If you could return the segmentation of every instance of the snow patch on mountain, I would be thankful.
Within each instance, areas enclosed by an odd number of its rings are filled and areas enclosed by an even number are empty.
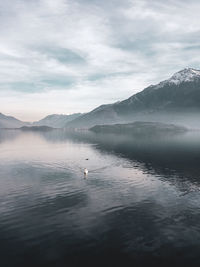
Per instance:
[[[168,82],[176,84],[178,84],[182,82],[189,82],[194,81],[195,78],[200,78],[200,70],[197,70],[189,68],[190,69],[185,69],[181,71],[174,74],[168,81]]]
[[[174,85],[172,84],[178,85],[182,83],[183,82],[192,82],[198,79],[200,79],[200,70],[198,70],[191,68],[186,68],[174,74],[170,79],[161,82],[157,85],[155,86],[151,86],[149,87],[154,87],[154,89],[158,89],[164,87],[166,85]]]

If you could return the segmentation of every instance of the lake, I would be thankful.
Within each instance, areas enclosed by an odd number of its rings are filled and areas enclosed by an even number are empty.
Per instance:
[[[200,133],[196,131],[178,135],[154,136],[143,136],[139,137],[109,134],[105,135],[91,133],[86,131],[78,132],[69,132],[62,130],[57,130],[46,132],[25,132],[18,130],[0,130],[0,261],[2,267],[43,266],[69,267],[81,266],[169,266],[173,264],[179,266],[200,266]],[[90,171],[86,178],[83,173],[85,167]]]

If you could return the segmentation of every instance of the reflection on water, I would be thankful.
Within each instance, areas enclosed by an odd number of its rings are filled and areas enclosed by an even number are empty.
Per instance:
[[[152,264],[156,266],[168,266],[175,263],[184,266],[199,266],[200,262],[199,254],[200,250],[200,194],[199,190],[200,186],[200,134],[195,132],[174,136],[139,137],[95,134],[88,132],[79,132],[69,133],[61,130],[42,133],[11,131],[0,131],[0,240],[1,266],[84,266],[144,266]],[[89,170],[88,177],[84,179],[84,167]]]

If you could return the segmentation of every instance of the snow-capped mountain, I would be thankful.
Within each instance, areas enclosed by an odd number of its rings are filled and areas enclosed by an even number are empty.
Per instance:
[[[144,119],[157,120],[158,116],[165,115],[165,117],[169,115],[169,113],[172,118],[172,114],[181,114],[195,112],[200,114],[200,70],[188,68],[175,73],[172,77],[167,80],[163,81],[156,85],[152,85],[146,88],[142,91],[121,102],[108,105],[103,105],[98,108],[68,123],[66,127],[85,127],[83,128],[91,127],[97,124],[107,124],[120,122],[129,122],[140,119]]]
[[[191,82],[197,80],[195,79],[200,79],[200,70],[198,70],[191,68],[187,68],[174,74],[168,81],[170,83],[175,83],[176,85],[181,83],[184,82]]]
[[[200,70],[198,70],[191,68],[186,68],[176,73],[170,78],[167,80],[161,82],[157,85],[155,89],[161,88],[162,87],[166,85],[166,84],[171,85],[169,84],[174,85],[172,84],[178,85],[184,82],[194,82],[200,79]]]

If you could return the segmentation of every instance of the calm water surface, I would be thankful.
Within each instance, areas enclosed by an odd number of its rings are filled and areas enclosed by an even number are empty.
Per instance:
[[[10,130],[1,130],[0,135],[0,260],[2,267],[63,266],[169,266],[173,264],[177,266],[200,266],[200,134],[195,132],[177,136],[136,137],[130,136],[101,135],[84,132],[68,133],[62,130],[43,133],[25,132]],[[90,171],[86,179],[82,173],[85,167]]]

